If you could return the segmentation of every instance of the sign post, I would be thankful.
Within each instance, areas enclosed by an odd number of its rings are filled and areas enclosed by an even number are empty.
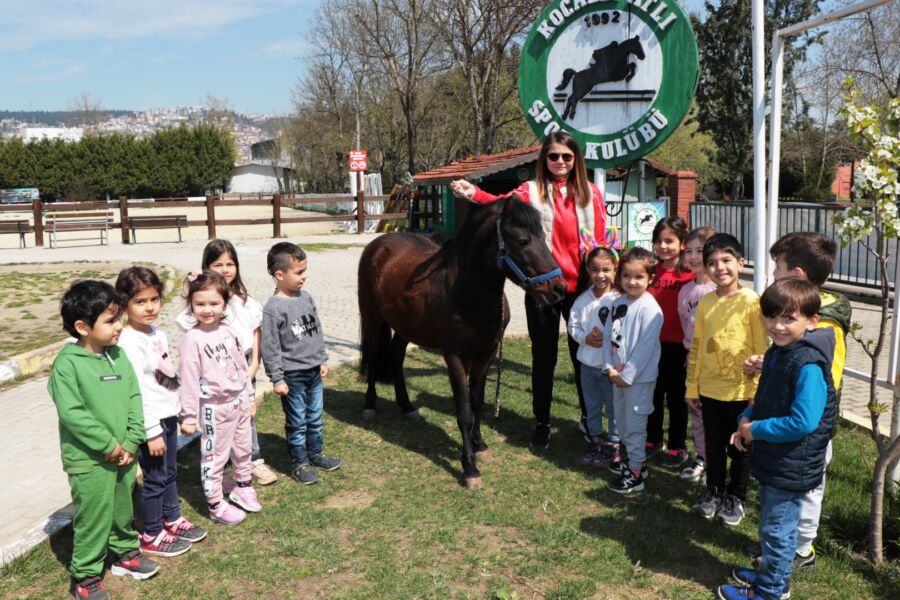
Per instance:
[[[519,67],[519,96],[527,121],[537,136],[543,138],[555,131],[566,130],[581,144],[588,168],[608,168],[632,162],[647,155],[675,131],[690,108],[699,75],[698,50],[689,19],[674,1],[612,0],[589,1],[554,0],[538,18],[523,47]]]
[[[364,190],[363,175],[367,168],[367,152],[364,150],[357,150],[349,152],[349,167],[351,173],[356,173],[356,194],[357,216],[357,234],[362,234],[365,228]]]

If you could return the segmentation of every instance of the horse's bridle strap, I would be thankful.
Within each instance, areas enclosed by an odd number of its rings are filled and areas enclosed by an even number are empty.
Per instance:
[[[526,289],[537,286],[550,280],[557,277],[562,277],[562,270],[558,267],[546,273],[533,277],[527,277],[509,255],[501,230],[502,216],[498,215],[496,222],[496,226],[498,243],[498,255],[496,261],[497,267],[502,270],[504,264],[509,267],[512,272],[518,279],[521,286]]]

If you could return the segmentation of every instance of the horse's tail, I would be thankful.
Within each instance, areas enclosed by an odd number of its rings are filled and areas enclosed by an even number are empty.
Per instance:
[[[358,294],[360,313],[360,326],[361,358],[359,366],[360,377],[367,382],[392,383],[393,378],[390,360],[390,342],[392,333],[390,328],[379,313],[373,290],[374,285],[370,269],[361,266],[358,273]],[[361,260],[360,265],[367,264],[371,261]]]
[[[556,91],[561,91],[565,89],[571,79],[577,72],[573,69],[569,68],[564,70],[562,82],[556,87]]]
[[[393,384],[393,374],[390,361],[390,350],[391,330],[386,322],[382,322],[374,336],[375,339],[368,339],[366,334],[365,323],[362,324],[361,333],[361,358],[359,366],[359,372],[361,379],[367,383],[371,382]]]

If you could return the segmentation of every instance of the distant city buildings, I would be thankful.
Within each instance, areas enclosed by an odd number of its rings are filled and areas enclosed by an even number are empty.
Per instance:
[[[209,117],[210,109],[202,106],[187,106],[189,107],[158,108],[140,112],[131,112],[113,116],[104,116],[102,120],[93,125],[89,128],[98,133],[116,133],[129,134],[139,138],[148,137],[161,130],[184,124],[190,126],[204,122]],[[61,139],[75,143],[83,137],[84,127],[61,127],[51,123],[26,123],[12,118],[0,119],[0,138],[20,138],[28,142],[44,139]],[[238,152],[238,163],[251,160],[251,148],[253,144],[271,137],[259,126],[274,117],[270,115],[251,113],[247,114],[232,113],[230,121]]]
[[[83,128],[77,127],[37,127],[30,126],[26,127],[21,127],[18,132],[18,136],[27,143],[44,139],[60,139],[66,142],[76,142],[81,140],[84,132]]]

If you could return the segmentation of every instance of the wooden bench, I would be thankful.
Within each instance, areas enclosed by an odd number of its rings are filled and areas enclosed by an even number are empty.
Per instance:
[[[19,248],[26,248],[27,246],[25,235],[28,233],[32,233],[34,230],[28,221],[24,219],[9,219],[5,220],[0,220],[0,234],[5,233],[18,233],[19,237]]]
[[[57,234],[65,232],[72,232],[93,231],[98,233],[100,244],[105,246],[108,242],[108,232],[113,219],[113,213],[104,211],[96,212],[87,212],[69,211],[69,212],[47,213],[45,223],[45,230],[49,232],[50,248],[54,248],[58,246]],[[63,241],[93,240],[93,237],[83,237],[81,238],[67,238]]]
[[[136,229],[159,229],[178,228],[178,243],[182,242],[182,236],[181,229],[188,226],[186,215],[148,215],[146,216],[127,216],[127,224],[131,233],[131,243],[137,243],[136,236]]]

